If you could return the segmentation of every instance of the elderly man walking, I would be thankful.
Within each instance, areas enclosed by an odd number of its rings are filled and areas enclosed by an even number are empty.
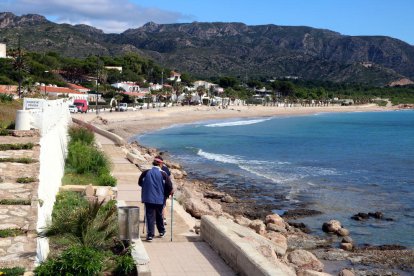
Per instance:
[[[165,229],[162,212],[164,206],[165,198],[169,197],[173,189],[172,183],[168,175],[162,170],[163,160],[159,158],[155,158],[153,162],[153,167],[149,170],[144,171],[139,178],[138,184],[142,187],[141,196],[142,201],[145,205],[145,214],[147,222],[147,241],[153,241],[155,229],[154,225],[156,224],[160,237],[165,236]]]

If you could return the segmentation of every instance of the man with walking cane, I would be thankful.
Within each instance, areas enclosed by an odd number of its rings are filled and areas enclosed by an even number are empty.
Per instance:
[[[160,236],[160,237],[164,237],[166,232],[162,214],[164,206],[165,198],[169,197],[173,191],[172,183],[168,175],[162,170],[163,160],[156,157],[153,162],[153,167],[149,170],[143,171],[139,179],[138,184],[142,187],[141,192],[141,197],[142,201],[145,205],[145,218],[147,226],[147,241],[152,241],[154,237],[155,227],[154,228],[155,223]]]

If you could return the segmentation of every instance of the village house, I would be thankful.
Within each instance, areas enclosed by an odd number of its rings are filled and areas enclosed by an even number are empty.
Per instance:
[[[87,93],[83,93],[66,87],[59,87],[51,85],[49,86],[43,84],[39,86],[39,90],[40,94],[46,95],[52,97],[58,97],[56,98],[67,97],[73,99],[83,99],[88,100],[88,95]]]
[[[70,89],[75,90],[82,93],[87,93],[91,90],[90,89],[76,84],[68,83],[67,85]]]
[[[170,77],[167,79],[171,81],[181,82],[181,74],[177,72],[173,71],[170,73]]]
[[[133,82],[119,82],[121,83],[117,83],[111,84],[111,86],[117,88],[121,88],[126,92],[140,92],[140,88],[139,85]]]
[[[11,95],[14,97],[12,98],[18,98],[18,86],[16,85],[0,85],[0,94]]]

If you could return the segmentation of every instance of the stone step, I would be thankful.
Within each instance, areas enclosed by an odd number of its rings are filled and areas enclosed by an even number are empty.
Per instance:
[[[4,151],[0,151],[0,158],[31,158],[37,160],[39,159],[39,151],[37,150],[8,150]]]
[[[37,235],[34,233],[27,233],[27,234],[14,237],[0,238],[0,267],[17,267],[15,266],[24,267],[30,270],[33,268],[36,254],[36,247],[37,243],[36,239]]]
[[[36,227],[37,217],[37,204],[31,204],[34,206],[28,205],[0,205],[0,221],[2,222],[0,225],[0,229],[19,228],[24,230],[35,231]]]
[[[4,162],[0,162],[0,175],[1,175],[3,179],[15,179],[18,177],[35,177],[38,175],[40,166],[39,162],[27,164],[21,163]]]
[[[35,145],[39,145],[40,137],[23,137],[5,136],[0,136],[0,144],[21,144],[32,143]]]
[[[0,183],[0,199],[25,199],[32,198],[34,193],[37,193],[38,183],[38,182],[29,183],[21,184],[22,183],[2,182],[4,183]]]

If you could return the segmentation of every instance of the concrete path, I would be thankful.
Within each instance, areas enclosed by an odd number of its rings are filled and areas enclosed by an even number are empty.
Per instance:
[[[150,258],[149,267],[152,275],[236,275],[233,271],[208,244],[202,241],[198,235],[191,231],[191,227],[182,211],[176,202],[174,202],[173,219],[173,235],[171,238],[171,200],[167,200],[167,223],[166,227],[167,233],[164,238],[155,237],[152,243],[145,242],[145,232],[143,235],[143,205],[140,201],[140,188],[137,183],[140,173],[139,169],[125,158],[125,152],[110,140],[100,135],[96,134],[97,141],[102,145],[102,148],[111,159],[113,166],[113,175],[118,179],[118,201],[124,201],[127,206],[140,206],[140,233],[145,248]]]

